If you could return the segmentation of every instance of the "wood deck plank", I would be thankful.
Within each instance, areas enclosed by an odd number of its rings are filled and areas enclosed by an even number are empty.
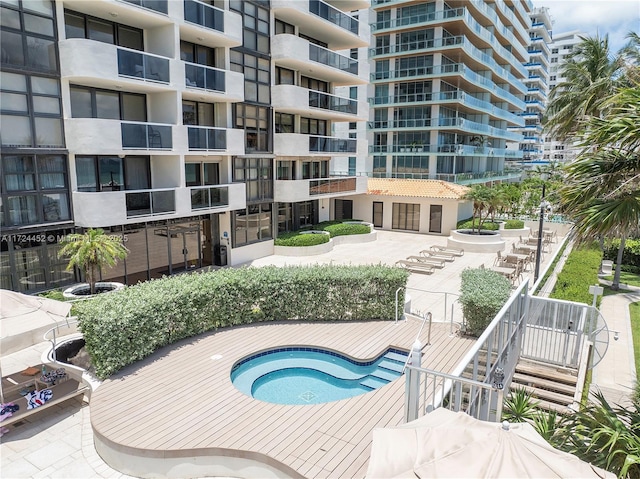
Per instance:
[[[229,374],[234,363],[257,351],[291,345],[324,347],[342,352],[356,359],[371,360],[391,346],[409,350],[421,326],[421,320],[410,319],[406,321],[334,323],[272,323],[227,329],[205,334],[163,349],[105,382],[94,393],[91,406],[92,426],[101,434],[122,447],[161,452],[210,447],[260,453],[293,468],[306,477],[361,477],[366,471],[374,428],[401,424],[404,414],[404,378],[400,378],[375,391],[341,401],[307,406],[288,406],[265,403],[244,395],[233,386]],[[472,345],[474,340],[449,336],[449,323],[433,323],[430,346],[426,346],[428,325],[421,332],[420,339],[424,347],[423,367],[450,372]],[[221,359],[211,360],[214,354],[222,355]],[[136,412],[132,414],[120,414],[123,410]]]

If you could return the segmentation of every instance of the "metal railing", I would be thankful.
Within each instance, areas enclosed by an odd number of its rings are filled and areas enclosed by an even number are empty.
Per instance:
[[[170,76],[169,59],[167,58],[142,52],[135,50],[118,47],[117,52],[118,75],[151,81],[166,83],[170,83]]]
[[[207,187],[194,187],[190,189],[191,207],[192,210],[215,208],[228,206],[229,200],[228,186],[209,186]]]
[[[224,11],[211,5],[195,0],[184,0],[184,17],[185,21],[209,28],[217,31],[224,32]]]
[[[166,14],[168,13],[168,0],[120,0],[129,3],[151,10],[161,13]]]
[[[185,81],[187,87],[199,88],[208,90],[225,92],[226,90],[225,70],[187,62],[185,62]]]
[[[308,92],[309,96],[309,106],[312,107],[325,109],[343,113],[353,114],[357,114],[357,101],[349,98],[334,95],[317,91],[311,90]]]
[[[309,59],[316,62],[356,75],[358,74],[358,61],[332,51],[326,48],[310,43],[309,46]]]
[[[175,213],[175,189],[155,189],[153,190],[127,191],[125,194],[126,209],[127,217],[146,216],[164,214]]]
[[[309,135],[309,152],[324,152],[347,153],[355,153],[357,148],[357,139],[347,139],[332,137],[313,135]]]
[[[227,133],[226,129],[220,128],[207,127],[189,126],[187,131],[188,135],[188,148],[191,150],[226,150],[227,146]]]
[[[358,20],[335,8],[321,0],[309,0],[309,11],[314,14],[348,31],[357,35],[359,31],[359,24]]]

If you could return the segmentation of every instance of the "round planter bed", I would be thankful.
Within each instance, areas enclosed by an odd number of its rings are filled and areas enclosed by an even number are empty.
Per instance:
[[[71,299],[85,299],[96,295],[89,294],[90,287],[88,283],[80,283],[67,288],[63,293],[63,297]],[[124,284],[117,282],[96,282],[96,286],[97,294],[102,294],[122,290],[125,286]]]
[[[274,254],[285,256],[309,256],[322,254],[331,251],[335,245],[346,244],[355,244],[371,242],[377,240],[377,233],[373,228],[371,224],[362,222],[352,222],[356,223],[368,224],[371,228],[371,232],[367,234],[345,235],[333,237],[327,243],[311,246],[274,246]],[[320,231],[307,231],[302,234],[329,234],[328,232]]]
[[[497,231],[481,230],[479,234],[472,234],[471,230],[452,230],[447,242],[448,247],[464,249],[467,252],[493,253],[505,250],[505,241],[501,238],[501,233]]]

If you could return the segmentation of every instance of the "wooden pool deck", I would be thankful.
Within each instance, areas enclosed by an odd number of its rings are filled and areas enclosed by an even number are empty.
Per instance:
[[[91,422],[97,440],[109,446],[109,454],[102,454],[109,464],[126,474],[144,476],[133,457],[167,459],[205,456],[209,454],[258,460],[292,477],[335,478],[360,478],[366,473],[374,428],[397,425],[403,423],[405,381],[404,376],[379,389],[353,398],[325,404],[296,406],[275,405],[256,400],[238,391],[230,381],[230,370],[238,360],[258,351],[285,346],[318,346],[338,351],[357,359],[372,359],[391,346],[409,350],[422,324],[410,318],[395,325],[393,321],[312,323],[270,323],[226,329],[192,338],[169,346],[107,380],[93,394],[91,400]],[[473,340],[449,335],[449,324],[433,323],[430,346],[425,346],[422,367],[450,373],[473,344]],[[420,336],[422,344],[427,344],[427,326]],[[245,477],[240,472],[234,477]]]

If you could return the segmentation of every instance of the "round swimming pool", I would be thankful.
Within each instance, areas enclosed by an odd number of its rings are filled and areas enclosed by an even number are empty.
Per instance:
[[[408,353],[391,348],[374,360],[363,362],[357,361],[337,353],[319,348],[299,347],[288,347],[275,349],[253,355],[238,362],[232,369],[231,380],[237,389],[254,398],[271,403],[293,405],[317,404],[340,400],[369,392],[383,386],[401,375]]]

